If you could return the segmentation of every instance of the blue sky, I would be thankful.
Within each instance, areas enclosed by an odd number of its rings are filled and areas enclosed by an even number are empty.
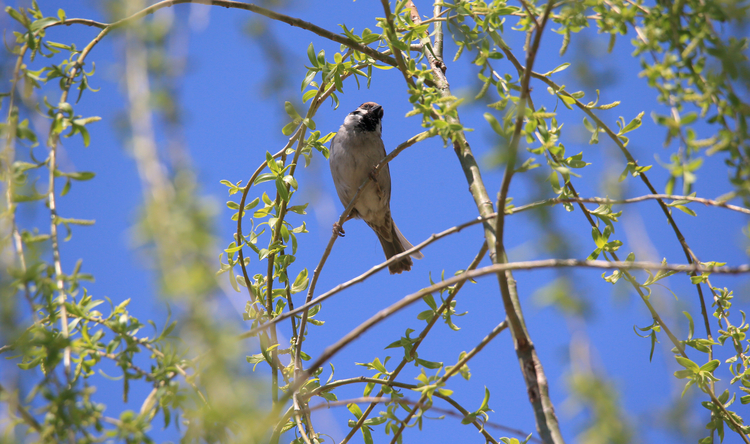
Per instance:
[[[186,55],[185,75],[176,87],[184,118],[184,134],[204,195],[216,201],[217,257],[235,231],[222,179],[247,181],[267,151],[275,152],[286,143],[284,100],[300,102],[299,85],[306,72],[306,51],[310,41],[330,57],[340,47],[303,30],[267,20],[270,33],[284,50],[291,86],[277,94],[263,90],[270,76],[261,47],[242,31],[251,13],[199,5],[179,5],[159,13],[174,20],[176,52]],[[677,368],[665,337],[649,363],[649,341],[635,336],[633,327],[652,323],[647,311],[635,293],[622,282],[612,287],[594,270],[542,270],[515,274],[526,320],[549,380],[551,393],[567,440],[573,442],[587,416],[570,401],[566,380],[569,371],[571,330],[588,337],[593,368],[613,380],[641,442],[679,442],[664,431],[661,409],[681,392],[682,384],[671,375]],[[77,183],[59,205],[62,216],[96,220],[94,227],[78,228],[62,251],[64,269],[83,257],[84,271],[97,276],[89,291],[117,302],[131,297],[134,314],[142,319],[164,319],[166,302],[157,298],[153,272],[143,266],[143,253],[133,249],[131,231],[142,195],[134,161],[117,136],[116,120],[125,107],[121,74],[122,36],[116,32],[98,45],[88,58],[98,67],[91,86],[102,90],[84,95],[75,112],[103,118],[90,126],[92,145],[85,149],[77,139],[65,139],[60,168],[67,171],[96,171],[95,180]],[[655,159],[667,160],[676,147],[663,148],[664,132],[649,117],[651,110],[666,113],[639,74],[639,60],[631,56],[630,36],[619,39],[612,54],[606,54],[607,39],[590,30],[575,36],[566,56],[558,56],[562,36],[546,31],[534,71],[546,72],[567,61],[574,65],[553,79],[569,91],[584,90],[591,101],[599,88],[602,103],[622,101],[616,109],[598,113],[612,128],[620,115],[627,121],[646,110],[643,126],[631,134],[629,147],[641,165],[654,164],[649,178],[661,192],[668,175]],[[390,166],[393,187],[391,207],[395,221],[412,244],[476,216],[476,210],[455,153],[434,138],[406,150]],[[483,242],[481,228],[474,226],[427,248],[410,273],[393,276],[383,272],[331,299],[318,316],[327,323],[312,330],[304,349],[311,357],[381,309],[429,284],[429,277],[449,276],[468,265]],[[492,421],[529,432],[536,431],[509,333],[504,332],[470,363],[472,381],[453,378],[448,386],[470,411],[480,405],[486,385],[491,391]],[[420,349],[420,358],[453,364],[505,317],[495,279],[486,278],[465,287],[458,298],[458,333],[439,323]],[[338,109],[324,104],[315,118],[319,131],[336,131],[347,113],[366,101],[376,101],[384,107],[383,138],[388,151],[422,130],[419,117],[403,117],[411,109],[402,76],[395,70],[375,71],[370,90],[348,80]],[[594,248],[588,225],[578,209],[571,213],[555,206],[548,222],[528,212],[507,218],[506,243],[511,261],[551,257],[544,247],[545,234],[556,230],[568,244],[570,257],[585,258]],[[299,235],[300,249],[295,266],[313,270],[331,234],[330,227],[343,209],[338,201],[325,158],[316,154],[311,165],[300,172],[295,204],[310,202],[305,220],[310,234]],[[675,219],[698,257],[738,265],[747,262],[746,216],[725,210],[692,205],[699,217],[674,212]],[[606,183],[615,183],[627,163],[614,145],[602,136],[598,145],[589,145],[581,113],[557,106],[568,156],[583,151],[583,160],[592,163],[574,183],[582,197],[613,195]],[[638,259],[685,263],[679,244],[655,201],[627,206],[614,236],[623,241],[621,257],[634,250]],[[410,328],[420,331],[425,322],[415,319],[425,304],[416,304],[375,327],[334,358],[337,379],[369,373],[354,363],[392,356],[391,369],[400,359],[399,351],[382,349]],[[376,237],[361,220],[346,223],[346,237],[338,240],[318,283],[318,294],[358,275],[384,259]],[[379,2],[339,0],[331,2],[297,2],[278,10],[338,32],[340,22],[360,33],[366,26],[376,32],[375,18],[383,15]],[[482,117],[487,108],[469,99],[461,110],[463,125],[476,129],[467,136],[483,169],[483,176],[491,198],[498,192],[503,170],[486,166],[498,143]],[[565,319],[556,308],[542,306],[533,294],[563,274],[577,281],[573,291],[590,305],[593,312],[584,325]],[[676,333],[687,331],[682,309],[696,313],[696,293],[686,277],[678,275],[665,281],[679,300],[666,291],[655,291],[652,301]],[[476,68],[467,53],[454,64],[455,45],[447,40],[445,57],[453,94],[470,99],[477,93]],[[408,428],[404,438],[418,441],[481,440],[455,418],[426,422],[423,432]],[[552,196],[546,166],[515,178],[509,191],[517,205]],[[731,190],[722,158],[705,156],[695,189],[700,197],[714,198]],[[208,308],[218,317],[241,326],[246,294],[233,292],[225,280],[223,302]],[[69,16],[106,20],[96,2],[38,1],[47,16],[62,6]],[[340,440],[352,415],[343,407],[319,413],[317,429]],[[48,39],[83,47],[98,31],[73,25],[49,31]],[[714,276],[714,286],[734,288],[737,307],[747,304],[747,278]],[[532,81],[534,104],[555,108],[555,100],[541,83]],[[648,194],[639,180],[630,178],[620,185],[623,196]],[[504,32],[517,57],[522,60],[522,35],[511,30],[512,19]],[[115,382],[112,396],[104,394],[110,412],[123,408]],[[339,391],[339,399],[361,396],[362,386]],[[178,440],[174,430],[154,432],[158,440]],[[596,84],[584,84],[578,66],[586,66]],[[515,72],[506,60],[494,61],[499,73]],[[21,209],[22,220],[29,222],[45,216]],[[416,373],[412,367],[399,380],[411,383]],[[699,137],[709,137],[710,128],[698,126]],[[424,14],[429,10],[427,2],[416,2]],[[708,416],[701,413],[697,424],[704,424]],[[741,415],[748,408],[734,404]],[[716,384],[720,393],[728,380]],[[258,353],[250,342],[247,353]]]

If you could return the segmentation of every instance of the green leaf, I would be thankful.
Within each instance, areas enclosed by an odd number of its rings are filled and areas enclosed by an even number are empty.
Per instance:
[[[611,109],[619,105],[620,103],[620,101],[616,101],[610,104],[601,105],[594,108],[595,109],[606,110]]]
[[[682,211],[687,214],[695,217],[697,214],[691,209],[685,206],[681,205],[672,205],[676,208]]]
[[[302,97],[303,103],[305,103],[316,95],[318,91],[314,89],[312,89],[305,92]]]
[[[679,364],[686,368],[688,370],[693,372],[694,373],[699,371],[700,367],[694,362],[687,358],[682,357],[680,356],[676,356],[675,358]]]
[[[720,361],[715,359],[711,361],[710,361],[702,366],[700,367],[700,371],[705,372],[711,373],[720,365]]]
[[[92,179],[96,176],[94,172],[78,172],[64,173],[57,170],[55,174],[56,177],[66,177],[73,180],[83,181],[87,181]]]
[[[272,173],[263,173],[258,176],[254,182],[254,185],[258,185],[258,184],[272,180],[274,180],[277,176]]]
[[[429,361],[417,358],[416,361],[418,364],[424,366],[425,368],[432,369],[438,369],[442,367],[444,363],[440,362],[437,362]]]
[[[50,24],[57,22],[58,22],[58,19],[53,17],[47,17],[35,21],[32,23],[29,29],[31,32],[35,32]]]
[[[275,181],[276,188],[278,193],[280,197],[283,201],[288,202],[290,197],[290,194],[285,182],[284,182],[282,178],[277,177]]]
[[[290,136],[294,131],[298,124],[293,121],[285,125],[282,129],[282,134],[286,136]]]
[[[307,55],[310,62],[311,62],[312,66],[317,67],[318,65],[317,59],[315,55],[315,52],[313,43],[311,42],[308,47],[307,51]]]
[[[294,107],[291,102],[287,101],[286,101],[284,105],[285,110],[286,112],[292,120],[301,119],[301,117]]]
[[[488,113],[484,113],[484,117],[496,133],[504,137],[505,137],[505,131],[497,120],[492,114]]]
[[[362,416],[362,412],[358,405],[353,403],[349,403],[351,404],[347,404],[347,409],[358,419]]]
[[[306,127],[312,130],[315,130],[316,128],[315,123],[312,119],[306,118],[302,120],[303,124],[305,124]]]
[[[618,134],[619,135],[621,135],[634,130],[641,126],[642,122],[642,118],[644,114],[644,112],[642,112],[636,116],[630,123],[623,128],[622,128]]]
[[[542,74],[542,76],[547,77],[555,73],[560,72],[566,69],[570,66],[570,63],[563,63],[549,72]]]
[[[294,282],[291,288],[291,293],[293,294],[298,293],[307,289],[309,281],[308,274],[308,270],[305,268],[299,273]]]
[[[483,412],[492,411],[489,407],[488,403],[490,398],[490,393],[489,389],[485,386],[485,395],[481,405],[479,409],[477,410]]]
[[[249,203],[245,205],[245,208],[244,208],[246,211],[251,209],[258,205],[260,199],[257,197]]]

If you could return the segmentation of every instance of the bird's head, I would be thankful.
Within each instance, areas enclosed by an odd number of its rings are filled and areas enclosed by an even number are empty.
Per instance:
[[[354,111],[350,113],[345,119],[344,126],[359,131],[365,131],[376,132],[379,136],[381,133],[381,122],[383,115],[383,109],[379,104],[372,102],[366,102],[361,105]]]

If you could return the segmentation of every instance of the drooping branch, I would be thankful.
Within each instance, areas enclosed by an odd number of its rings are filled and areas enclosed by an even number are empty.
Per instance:
[[[63,25],[69,25],[74,23],[101,28],[105,35],[111,31],[131,24],[161,9],[180,4],[192,3],[246,10],[289,25],[310,31],[319,36],[341,44],[381,62],[394,67],[398,66],[396,60],[345,36],[337,34],[301,19],[285,15],[253,4],[229,0],[163,0],[139,11],[129,16],[109,24],[106,24],[84,19],[70,19],[53,22],[43,27],[42,29]]]
[[[564,442],[549,394],[547,379],[542,365],[525,324],[519,298],[516,292],[510,290],[515,288],[515,281],[512,276],[504,272],[497,275],[499,282],[502,298],[522,373],[527,387],[527,392],[535,414],[537,428],[544,443],[560,443]],[[512,137],[509,144],[506,166],[497,203],[498,210],[495,222],[495,241],[496,263],[508,262],[504,244],[504,230],[505,206],[511,180],[513,175],[527,104],[530,98],[530,84],[532,68],[540,45],[542,35],[553,6],[553,0],[549,0],[540,20],[534,19],[535,27],[529,32],[528,37],[533,33],[533,42],[527,47],[526,65],[530,68],[523,73],[521,84],[521,90],[516,112],[516,118]]]
[[[554,198],[506,209],[506,216],[541,207],[565,203],[593,203],[607,205],[639,203],[650,200],[664,199],[673,201],[669,206],[680,205],[690,202],[702,203],[707,206],[713,206],[730,210],[750,215],[750,209],[735,205],[727,204],[726,202],[704,198],[689,196],[672,195],[662,194],[649,194],[632,198],[622,199],[598,198],[597,197],[587,198],[576,197],[572,198]]]
[[[628,261],[612,261],[569,259],[547,259],[543,260],[503,263],[495,264],[463,273],[432,285],[407,296],[388,307],[383,309],[355,328],[336,342],[325,349],[317,359],[296,379],[284,398],[288,400],[291,394],[299,389],[312,374],[342,349],[377,324],[420,299],[424,296],[467,280],[474,279],[491,274],[495,274],[509,270],[532,270],[546,268],[588,268],[610,270],[634,270],[667,271],[694,273],[727,274],[745,274],[750,273],[750,264],[732,267],[728,266],[709,267],[696,264],[670,264],[650,262]]]
[[[639,165],[618,135],[598,117],[589,106],[585,105],[543,74],[531,72],[532,76],[548,85],[554,91],[570,100],[589,117],[613,140],[628,161],[635,166]],[[690,264],[700,262],[688,245],[672,216],[668,205],[663,201],[674,196],[658,194],[645,173],[641,171],[638,175],[649,190],[657,201],[678,239],[687,259]],[[624,269],[624,275],[632,284],[647,306],[653,317],[662,327],[681,354],[685,356],[684,348],[680,342],[671,332],[663,322],[633,277]],[[707,310],[700,281],[695,286],[698,293],[702,316],[708,337],[712,338]],[[499,46],[506,56],[520,73],[526,73],[526,69],[518,61],[505,43],[501,40]],[[713,403],[722,411],[727,411],[713,393],[713,389],[709,385],[707,389]],[[744,441],[750,444],[750,439],[741,431],[731,415],[726,415],[729,421],[733,424]],[[585,213],[593,227],[597,226],[584,209]],[[746,212],[735,206],[734,211]],[[617,261],[617,254],[612,255]],[[497,73],[492,73],[498,77]]]
[[[410,356],[407,359],[406,355],[399,364],[388,376],[388,382],[394,382],[400,373],[409,361],[414,358],[419,347],[436,322],[441,318],[442,314],[451,304],[466,281],[463,281],[455,286],[448,296],[438,308],[428,323],[417,338],[411,348]],[[362,426],[377,404],[372,402],[365,410],[344,439],[338,444],[346,444]],[[474,270],[485,256],[488,248],[485,241],[477,254],[470,264],[467,270]],[[377,396],[381,396],[385,393],[382,387]]]
[[[450,368],[439,380],[434,383],[436,387],[440,387],[446,383],[448,379],[457,373],[465,365],[502,331],[508,327],[508,321],[502,321],[475,347],[470,351],[455,365]],[[412,410],[403,421],[399,430],[395,432],[390,444],[396,444],[408,423],[417,411],[421,409],[428,397],[427,393],[424,392]]]

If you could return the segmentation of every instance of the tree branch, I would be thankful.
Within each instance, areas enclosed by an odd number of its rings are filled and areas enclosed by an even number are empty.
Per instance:
[[[405,356],[399,364],[389,375],[388,382],[394,382],[402,370],[408,362],[413,359],[417,350],[429,332],[442,314],[449,306],[463,286],[466,281],[463,281],[455,286],[449,295],[441,305],[435,312],[432,318],[424,328],[412,346],[409,359]],[[376,405],[375,403],[371,403],[362,414],[345,438],[338,444],[346,444],[362,426]],[[488,249],[486,241],[484,242],[478,253],[470,264],[467,270],[471,270],[475,269],[484,257]],[[385,393],[382,387],[377,396],[381,396]],[[422,243],[417,247],[421,247]]]
[[[535,414],[538,432],[545,443],[560,443],[564,442],[549,394],[548,384],[543,368],[525,324],[519,298],[516,291],[511,292],[511,287],[515,288],[515,282],[511,274],[498,273],[501,293],[508,321],[510,325],[516,351],[527,388],[527,392]],[[527,51],[526,64],[529,68],[524,71],[521,83],[521,92],[517,110],[514,131],[508,149],[509,154],[497,204],[498,209],[495,224],[495,239],[496,263],[508,262],[504,244],[504,228],[505,206],[510,184],[513,174],[525,116],[525,112],[530,93],[529,85],[533,66],[541,40],[542,35],[553,6],[553,0],[548,0],[541,22],[534,19],[535,27],[534,39]]]
[[[508,322],[505,320],[499,324],[475,347],[462,358],[456,365],[452,366],[450,370],[446,371],[445,375],[433,384],[437,387],[444,385],[447,380],[462,368],[472,358],[477,354],[493,339],[501,332],[508,327]],[[412,410],[403,421],[399,430],[395,432],[390,444],[396,444],[403,431],[412,417],[428,398],[427,392],[424,392]]]
[[[632,270],[637,269],[655,271],[672,271],[692,273],[743,274],[750,273],[750,264],[733,267],[724,266],[718,267],[708,267],[695,264],[683,264],[673,265],[650,262],[609,261],[595,260],[591,261],[576,259],[547,259],[542,260],[493,264],[485,267],[463,273],[432,285],[407,296],[388,307],[381,310],[324,350],[318,358],[303,372],[293,382],[287,392],[277,405],[281,405],[290,399],[292,394],[299,390],[312,375],[315,371],[347,345],[357,339],[375,325],[406,307],[419,300],[426,295],[467,280],[510,270],[529,270],[545,268],[569,268],[576,267],[613,270],[622,269]],[[279,407],[270,414],[272,418],[279,414]]]
[[[670,205],[675,205],[675,203],[680,201],[701,203],[707,206],[715,206],[750,215],[750,209],[739,206],[728,204],[726,202],[704,198],[687,196],[660,194],[650,194],[627,199],[591,198],[552,198],[516,207],[505,209],[506,216],[522,212],[544,206],[554,205],[562,203],[593,203],[609,205],[614,204],[628,204],[641,202],[649,200],[663,199],[667,199],[675,201]]]

